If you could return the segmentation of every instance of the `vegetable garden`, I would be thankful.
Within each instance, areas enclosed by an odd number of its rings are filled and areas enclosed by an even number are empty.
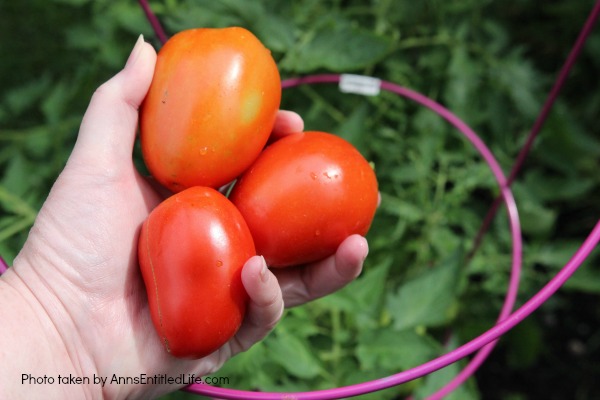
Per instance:
[[[494,175],[475,147],[434,111],[385,89],[373,97],[340,91],[338,84],[291,85],[283,90],[281,107],[302,114],[307,129],[334,132],[352,143],[374,166],[382,199],[368,236],[370,251],[361,277],[340,292],[287,311],[270,337],[226,363],[215,375],[228,377],[228,389],[300,392],[348,386],[412,369],[462,345],[495,325],[510,283],[514,241],[508,211],[501,206],[484,234],[480,228],[500,192]],[[294,2],[227,0],[164,0],[149,3],[168,35],[195,27],[245,26],[271,51],[283,80],[319,74],[354,74],[375,77],[416,91],[440,104],[464,121],[486,144],[508,176],[595,1],[578,2],[521,0],[508,3],[488,0],[421,1],[361,0],[303,0]],[[162,46],[137,1],[32,0],[0,3],[0,88],[0,254],[10,266],[51,186],[72,149],[83,112],[95,88],[120,69],[139,33],[158,48]],[[523,259],[515,308],[529,300],[567,263],[596,225],[600,214],[600,125],[596,122],[600,112],[600,30],[593,29],[511,187],[520,217]],[[595,250],[577,271],[543,306],[505,335],[475,374],[447,397],[458,399],[591,399],[599,396],[600,350],[600,268]],[[357,398],[425,398],[441,388],[466,366],[467,358],[425,377]],[[162,399],[200,398],[196,395],[179,391]],[[139,144],[133,157],[141,171],[145,169]]]

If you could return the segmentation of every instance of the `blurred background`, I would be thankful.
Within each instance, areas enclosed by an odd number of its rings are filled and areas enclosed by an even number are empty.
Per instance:
[[[303,391],[336,387],[383,377],[419,365],[469,340],[494,325],[506,292],[511,259],[511,240],[506,213],[501,209],[474,257],[467,257],[486,212],[498,194],[492,174],[470,144],[436,114],[388,91],[372,98],[340,93],[336,85],[301,86],[284,91],[282,107],[295,110],[305,118],[307,128],[334,132],[352,141],[375,166],[383,199],[368,238],[371,250],[362,275],[347,288],[324,299],[288,311],[275,331],[264,341],[228,362],[214,377],[226,377],[223,387],[271,391]],[[351,73],[375,76],[421,92],[451,109],[483,138],[508,173],[594,1],[393,0],[303,0],[286,2],[270,0],[166,0],[150,2],[168,34],[192,27],[244,26],[254,32],[273,53],[283,78],[319,73]],[[11,264],[51,186],[72,149],[82,116],[94,89],[120,69],[140,33],[158,49],[160,45],[136,0],[0,0],[0,254]],[[567,262],[600,217],[600,31],[597,27],[589,39],[513,188],[523,227],[524,260],[518,305],[530,298]],[[600,268],[597,251],[550,301],[507,335],[473,378],[453,393],[453,399],[600,399]],[[416,381],[360,398],[377,399],[423,398],[448,382],[465,364],[459,363]],[[181,392],[162,397],[166,399],[200,398]],[[135,162],[144,168],[137,148]]]

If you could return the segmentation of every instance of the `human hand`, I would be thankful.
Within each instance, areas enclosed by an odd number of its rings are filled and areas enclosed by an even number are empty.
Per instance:
[[[74,150],[41,209],[27,241],[10,269],[0,281],[0,317],[8,321],[8,331],[18,335],[23,328],[16,315],[22,307],[23,320],[28,320],[27,335],[16,340],[29,345],[15,348],[16,356],[34,350],[40,374],[54,374],[56,370],[78,376],[122,377],[189,374],[201,376],[214,372],[229,358],[265,337],[280,318],[284,303],[288,306],[297,305],[337,290],[358,275],[367,252],[366,239],[356,236],[350,237],[341,245],[336,255],[312,265],[270,272],[261,257],[252,257],[243,267],[242,280],[250,299],[245,321],[235,337],[218,351],[200,360],[177,360],[165,351],[152,325],[144,287],[138,268],[136,251],[139,228],[150,212],[163,198],[164,191],[156,190],[156,184],[141,176],[131,161],[139,108],[151,81],[157,55],[151,46],[139,40],[124,69],[97,90],[84,117]],[[80,390],[83,398],[144,398],[153,397],[178,388],[172,385],[107,385],[64,387],[59,390]],[[303,130],[303,121],[294,113],[280,111],[274,129],[274,136],[280,137]],[[6,386],[0,385],[0,397],[9,398],[17,392],[11,392],[11,383],[19,385],[20,374],[31,369],[32,358],[23,356],[9,370],[15,378]],[[35,397],[35,390],[42,390],[47,399],[57,387],[17,386],[16,391],[27,387],[28,394]],[[56,397],[73,397],[73,392],[60,392]]]

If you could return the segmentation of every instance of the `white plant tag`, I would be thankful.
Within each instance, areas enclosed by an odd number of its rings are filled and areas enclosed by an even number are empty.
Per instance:
[[[339,86],[340,92],[358,94],[368,96],[375,96],[380,93],[381,83],[380,79],[368,76],[351,74],[340,74]]]

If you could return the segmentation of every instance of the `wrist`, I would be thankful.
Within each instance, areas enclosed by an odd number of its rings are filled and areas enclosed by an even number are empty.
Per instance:
[[[59,299],[53,295],[43,281],[36,278],[34,270],[24,265],[14,266],[0,277],[0,319],[2,323],[3,344],[0,348],[0,359],[11,361],[0,366],[0,398],[83,398],[88,399],[101,398],[101,391],[90,385],[76,384],[68,378],[91,376],[82,366],[88,358],[77,347],[78,338],[73,325]]]

